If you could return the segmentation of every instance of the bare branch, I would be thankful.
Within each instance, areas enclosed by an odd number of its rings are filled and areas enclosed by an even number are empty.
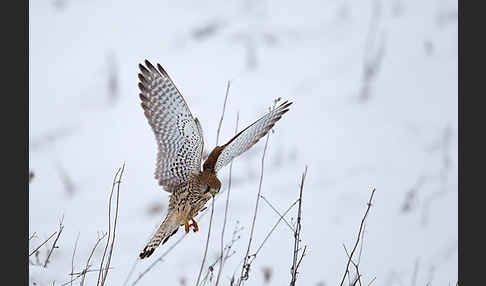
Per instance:
[[[196,286],[200,284],[199,283],[207,256],[208,247],[210,239],[211,230],[214,212],[214,195],[212,199],[210,218],[208,231],[206,243],[202,261],[196,284]],[[220,133],[221,128],[224,117],[226,106],[228,95],[229,95],[230,81],[228,81],[225,96],[222,113],[220,119],[218,126],[216,138],[216,146],[218,145]],[[229,190],[228,193],[229,195]]]
[[[262,195],[261,196],[261,197],[271,208],[287,225],[292,231],[293,232],[295,232],[295,230],[291,224],[284,218],[284,216],[280,214],[272,204]]]
[[[248,275],[250,268],[250,264],[248,264],[249,252],[250,252],[251,244],[253,237],[254,230],[259,203],[263,178],[264,170],[264,161],[268,144],[270,132],[267,135],[261,161],[261,169],[259,185],[257,196],[252,223],[249,240],[247,249],[245,254],[240,276],[238,280],[238,286],[240,286],[243,281],[248,279]]]
[[[205,262],[207,256],[208,246],[210,238],[212,222],[212,220],[214,212],[214,196],[213,199],[211,201],[211,211],[209,224],[207,238],[204,253],[203,258],[198,276],[197,280],[196,285],[199,285],[199,283],[202,273]]]
[[[222,272],[222,271],[224,264],[223,253],[224,255],[224,236],[228,214],[229,202],[230,193],[232,180],[232,169],[233,163],[234,161],[232,160],[229,167],[229,172],[228,187],[226,197],[225,210],[223,223],[221,235],[221,252],[220,256],[221,264],[219,268],[215,285],[217,286],[219,283]],[[239,114],[238,111],[236,117],[235,130],[235,134],[237,134],[238,128]]]
[[[129,271],[128,272],[127,276],[124,281],[123,286],[129,285],[128,284],[135,270],[137,265],[140,260],[138,255],[137,255]],[[157,228],[155,228],[153,232],[154,233],[149,234],[145,240],[146,241],[148,241],[154,234],[157,230]],[[158,258],[155,263],[159,261],[162,261],[162,259],[158,260]],[[181,241],[182,240],[178,240],[177,242]],[[159,226],[157,225],[158,226],[153,226],[155,227]]]
[[[277,221],[269,232],[264,239],[257,249],[257,251],[249,256],[252,260],[248,262],[248,264],[252,264],[258,255],[258,254],[265,244],[268,239],[274,231],[279,224],[291,209],[296,205],[299,200],[298,199],[292,203],[286,210],[283,214]],[[233,284],[234,282],[234,277],[236,274],[236,272],[241,264],[242,264],[245,258],[246,257],[243,257],[236,267],[233,273],[232,278]]]
[[[230,82],[228,79],[227,86],[225,96],[222,113],[220,119],[218,126],[216,138],[216,146],[218,146],[220,133],[221,128],[224,117],[226,106],[228,96],[229,94]]]
[[[118,169],[115,174],[114,178],[113,179],[112,187],[109,198],[108,215],[108,236],[101,261],[100,266],[99,268],[102,269],[103,267],[104,261],[109,245],[111,234],[111,212],[112,198],[115,187],[117,177],[121,170],[122,169]],[[103,275],[101,271],[98,274],[97,286],[102,281],[102,277]]]
[[[74,260],[76,251],[79,238],[80,234],[79,231],[75,242],[72,258],[71,263],[71,273],[75,272],[74,271]],[[70,285],[72,285],[73,279],[73,277],[71,277]]]
[[[299,196],[299,202],[297,220],[296,228],[294,232],[294,242],[293,259],[293,263],[291,269],[291,280],[290,285],[295,286],[297,277],[298,269],[299,264],[300,266],[300,260],[298,263],[298,254],[300,247],[299,248],[300,240],[301,227],[302,209],[302,196],[304,184],[307,172],[307,166],[306,166],[301,180]],[[305,253],[305,247],[301,257],[301,260]]]
[[[49,250],[48,254],[44,263],[44,267],[47,267],[48,262],[51,255],[55,248],[57,248],[56,244],[64,228],[63,222],[64,216],[63,214],[59,223],[59,229],[57,233],[57,235],[50,250]]]
[[[300,258],[296,266],[296,269],[298,269],[300,265],[302,260],[306,253],[307,246],[304,246],[304,248]]]
[[[89,264],[92,257],[96,249],[99,244],[107,235],[107,233],[105,233],[99,238],[98,238],[87,260],[86,265],[84,269],[81,273],[82,273],[82,278],[80,284],[80,286],[83,286],[84,284],[86,273],[87,273],[89,268],[91,265]]]
[[[360,241],[361,235],[369,210],[370,210],[373,197],[376,190],[377,189],[373,188],[371,194],[370,198],[367,204],[367,208],[365,213],[361,221],[361,222],[358,234],[357,239],[353,248],[350,255],[349,256],[345,270],[345,272],[342,278],[340,285],[341,286],[343,285],[345,278],[348,273],[349,265],[350,264],[355,251]]]
[[[99,272],[100,270],[100,269],[86,270],[85,268],[83,271],[74,273],[71,273],[68,275],[72,276],[76,276],[72,278],[72,282],[74,282],[80,278],[85,276],[87,274],[85,273]],[[71,281],[69,281],[60,285],[62,286],[67,286],[67,285],[71,284]],[[101,271],[106,270],[102,268]],[[110,269],[113,269],[113,267],[110,267]]]
[[[121,170],[122,169],[118,169],[115,174],[114,178],[113,179],[112,187],[109,198],[108,213],[108,236],[101,261],[100,266],[99,268],[102,269],[103,267],[104,261],[109,245],[111,234],[111,212],[112,198],[116,182],[117,177]],[[98,274],[97,286],[102,280],[102,274],[101,270]]]
[[[259,252],[262,248],[267,240],[279,224],[282,220],[284,220],[285,215],[299,202],[299,199],[295,200],[297,201],[294,201],[280,217],[274,225],[260,245],[257,250],[252,256],[255,257],[257,256]]]
[[[29,254],[29,257],[33,254],[35,253],[45,244],[55,235],[57,234],[57,231],[56,231],[52,234],[50,234],[52,235],[48,237],[50,238],[48,238],[36,248]]]
[[[366,228],[366,222],[363,227],[362,235],[361,236],[361,240],[360,249],[358,255],[358,262],[357,264],[359,265],[362,254],[363,246],[364,237]]]
[[[229,251],[232,249],[233,245],[236,241],[240,239],[240,235],[236,235],[244,228],[242,227],[238,228],[238,221],[234,231],[233,232],[231,241],[228,242],[224,248],[225,252],[224,257],[220,256],[208,267],[208,270],[201,283],[202,286],[206,284],[208,277],[210,277],[209,281],[211,282],[212,275],[214,270],[214,268],[219,262],[220,264],[219,270],[222,266],[232,255],[236,253],[235,251],[231,252]]]
[[[128,283],[134,271],[139,260],[138,257],[137,258],[133,263],[131,267],[129,272],[128,273],[127,277],[126,277],[124,282],[123,285],[124,286],[128,285]]]
[[[85,274],[88,273],[93,272],[97,272],[101,270],[102,271],[106,269],[91,269],[89,270],[84,270],[80,272],[69,273],[71,274],[68,274],[74,276],[78,275],[80,276]],[[115,269],[112,267],[110,267],[110,269]]]
[[[118,180],[119,181],[116,181],[117,188],[115,213],[114,220],[113,235],[110,247],[109,256],[108,254],[107,262],[105,266],[105,271],[103,276],[102,274],[102,279],[100,285],[101,286],[105,284],[106,280],[110,267],[113,251],[116,234],[116,230],[118,218],[119,201],[120,185],[124,170],[125,166],[125,163],[123,163]],[[113,193],[113,188],[114,190],[115,182],[112,187],[112,189],[111,193]],[[102,263],[100,269],[104,269]],[[111,209],[111,199],[110,200],[110,211]],[[101,274],[102,272],[103,271],[98,272]],[[109,216],[109,221],[111,220]],[[109,242],[109,239],[106,241]],[[105,251],[106,253],[106,249],[105,247]],[[115,178],[116,180],[116,175]],[[110,197],[111,198],[111,194]]]
[[[355,268],[356,274],[355,278],[352,279],[354,279],[354,283],[352,285],[355,285],[358,281],[360,286],[362,285],[360,277],[361,277],[361,275],[359,271],[359,263],[360,262],[356,263],[351,259],[351,262]],[[350,258],[350,256],[346,248],[346,247],[343,242],[343,247],[348,258]],[[348,281],[349,279],[349,269],[348,271]],[[362,241],[361,243],[361,247],[363,245]],[[351,283],[347,283],[350,285],[352,284]],[[360,251],[361,253],[361,250]]]

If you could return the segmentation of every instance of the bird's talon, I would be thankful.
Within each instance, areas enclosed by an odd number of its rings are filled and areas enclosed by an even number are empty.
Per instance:
[[[196,232],[200,229],[199,228],[197,222],[193,219],[191,219],[192,223],[188,226],[193,226],[193,231]]]
[[[184,222],[185,232],[188,233],[189,232],[189,228],[190,226],[187,220],[182,221]]]

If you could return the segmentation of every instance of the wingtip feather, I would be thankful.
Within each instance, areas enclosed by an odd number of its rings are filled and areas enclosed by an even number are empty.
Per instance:
[[[160,73],[165,76],[168,77],[168,74],[162,66],[158,63],[157,62],[157,67]]]

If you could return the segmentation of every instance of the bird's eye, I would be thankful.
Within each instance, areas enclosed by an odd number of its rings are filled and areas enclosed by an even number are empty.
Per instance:
[[[209,192],[210,190],[209,184],[206,188],[205,192]]]

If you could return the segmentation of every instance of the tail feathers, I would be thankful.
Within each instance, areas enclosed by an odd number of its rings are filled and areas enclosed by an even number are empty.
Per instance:
[[[152,255],[156,248],[161,244],[166,243],[169,238],[176,233],[180,225],[180,224],[176,223],[168,216],[162,223],[155,234],[152,238],[147,244],[139,255],[140,258],[143,259]]]

